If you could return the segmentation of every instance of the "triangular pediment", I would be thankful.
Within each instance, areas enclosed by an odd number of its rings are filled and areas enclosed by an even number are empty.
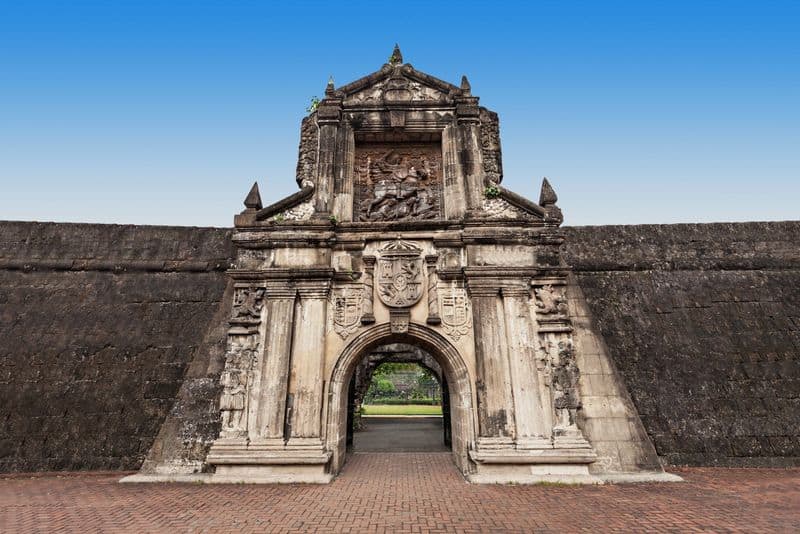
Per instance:
[[[339,88],[338,92],[342,95],[344,107],[349,107],[382,105],[390,105],[396,103],[404,103],[446,105],[453,103],[453,98],[461,94],[461,88],[415,69],[410,64],[394,65],[385,64],[380,70]]]

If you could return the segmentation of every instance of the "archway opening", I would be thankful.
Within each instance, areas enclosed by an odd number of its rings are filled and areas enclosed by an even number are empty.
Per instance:
[[[426,354],[440,369],[443,409],[441,443],[445,440],[444,429],[449,431],[447,435],[454,462],[464,475],[474,473],[475,467],[469,457],[469,449],[474,446],[476,422],[473,408],[474,396],[469,371],[459,351],[441,334],[426,326],[410,323],[407,332],[392,332],[389,324],[384,323],[372,327],[349,341],[340,354],[332,374],[328,391],[327,438],[327,448],[332,454],[330,468],[332,473],[338,473],[346,460],[348,436],[348,431],[351,427],[355,405],[355,382],[354,377],[361,362],[383,347],[393,344],[405,344]]]
[[[394,343],[376,347],[360,361],[351,379],[348,396],[347,447],[349,451],[364,452],[442,452],[450,450],[452,442],[449,394],[446,378],[439,363],[426,351],[411,344]]]

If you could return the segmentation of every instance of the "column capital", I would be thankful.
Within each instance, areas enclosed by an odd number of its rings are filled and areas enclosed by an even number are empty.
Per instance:
[[[315,279],[311,280],[299,280],[295,281],[295,284],[297,292],[301,298],[327,298],[331,287],[331,281],[322,279]]]
[[[264,284],[266,288],[266,295],[268,299],[293,299],[296,295],[296,290],[291,280],[287,279],[276,279],[268,281]]]

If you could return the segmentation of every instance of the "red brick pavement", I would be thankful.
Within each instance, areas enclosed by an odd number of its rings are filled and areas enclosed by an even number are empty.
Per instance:
[[[7,476],[0,480],[0,529],[4,532],[342,532],[563,532],[702,531],[779,532],[800,531],[800,469],[725,469],[709,468],[673,469],[688,481],[683,483],[589,486],[500,486],[467,484],[456,470],[448,453],[362,453],[351,456],[341,476],[330,485],[211,485],[189,484],[117,484],[120,473],[83,473]]]

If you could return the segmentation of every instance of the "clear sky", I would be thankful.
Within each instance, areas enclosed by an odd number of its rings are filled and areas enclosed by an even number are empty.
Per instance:
[[[455,84],[466,74],[482,104],[500,113],[505,186],[536,200],[542,176],[548,177],[559,195],[568,225],[800,219],[800,1],[671,1],[423,2],[306,2],[70,1],[0,0],[0,219],[229,226],[252,182],[259,181],[265,205],[293,192],[300,122],[311,97],[322,94],[329,74],[339,86],[380,68],[398,41],[408,64]]]

